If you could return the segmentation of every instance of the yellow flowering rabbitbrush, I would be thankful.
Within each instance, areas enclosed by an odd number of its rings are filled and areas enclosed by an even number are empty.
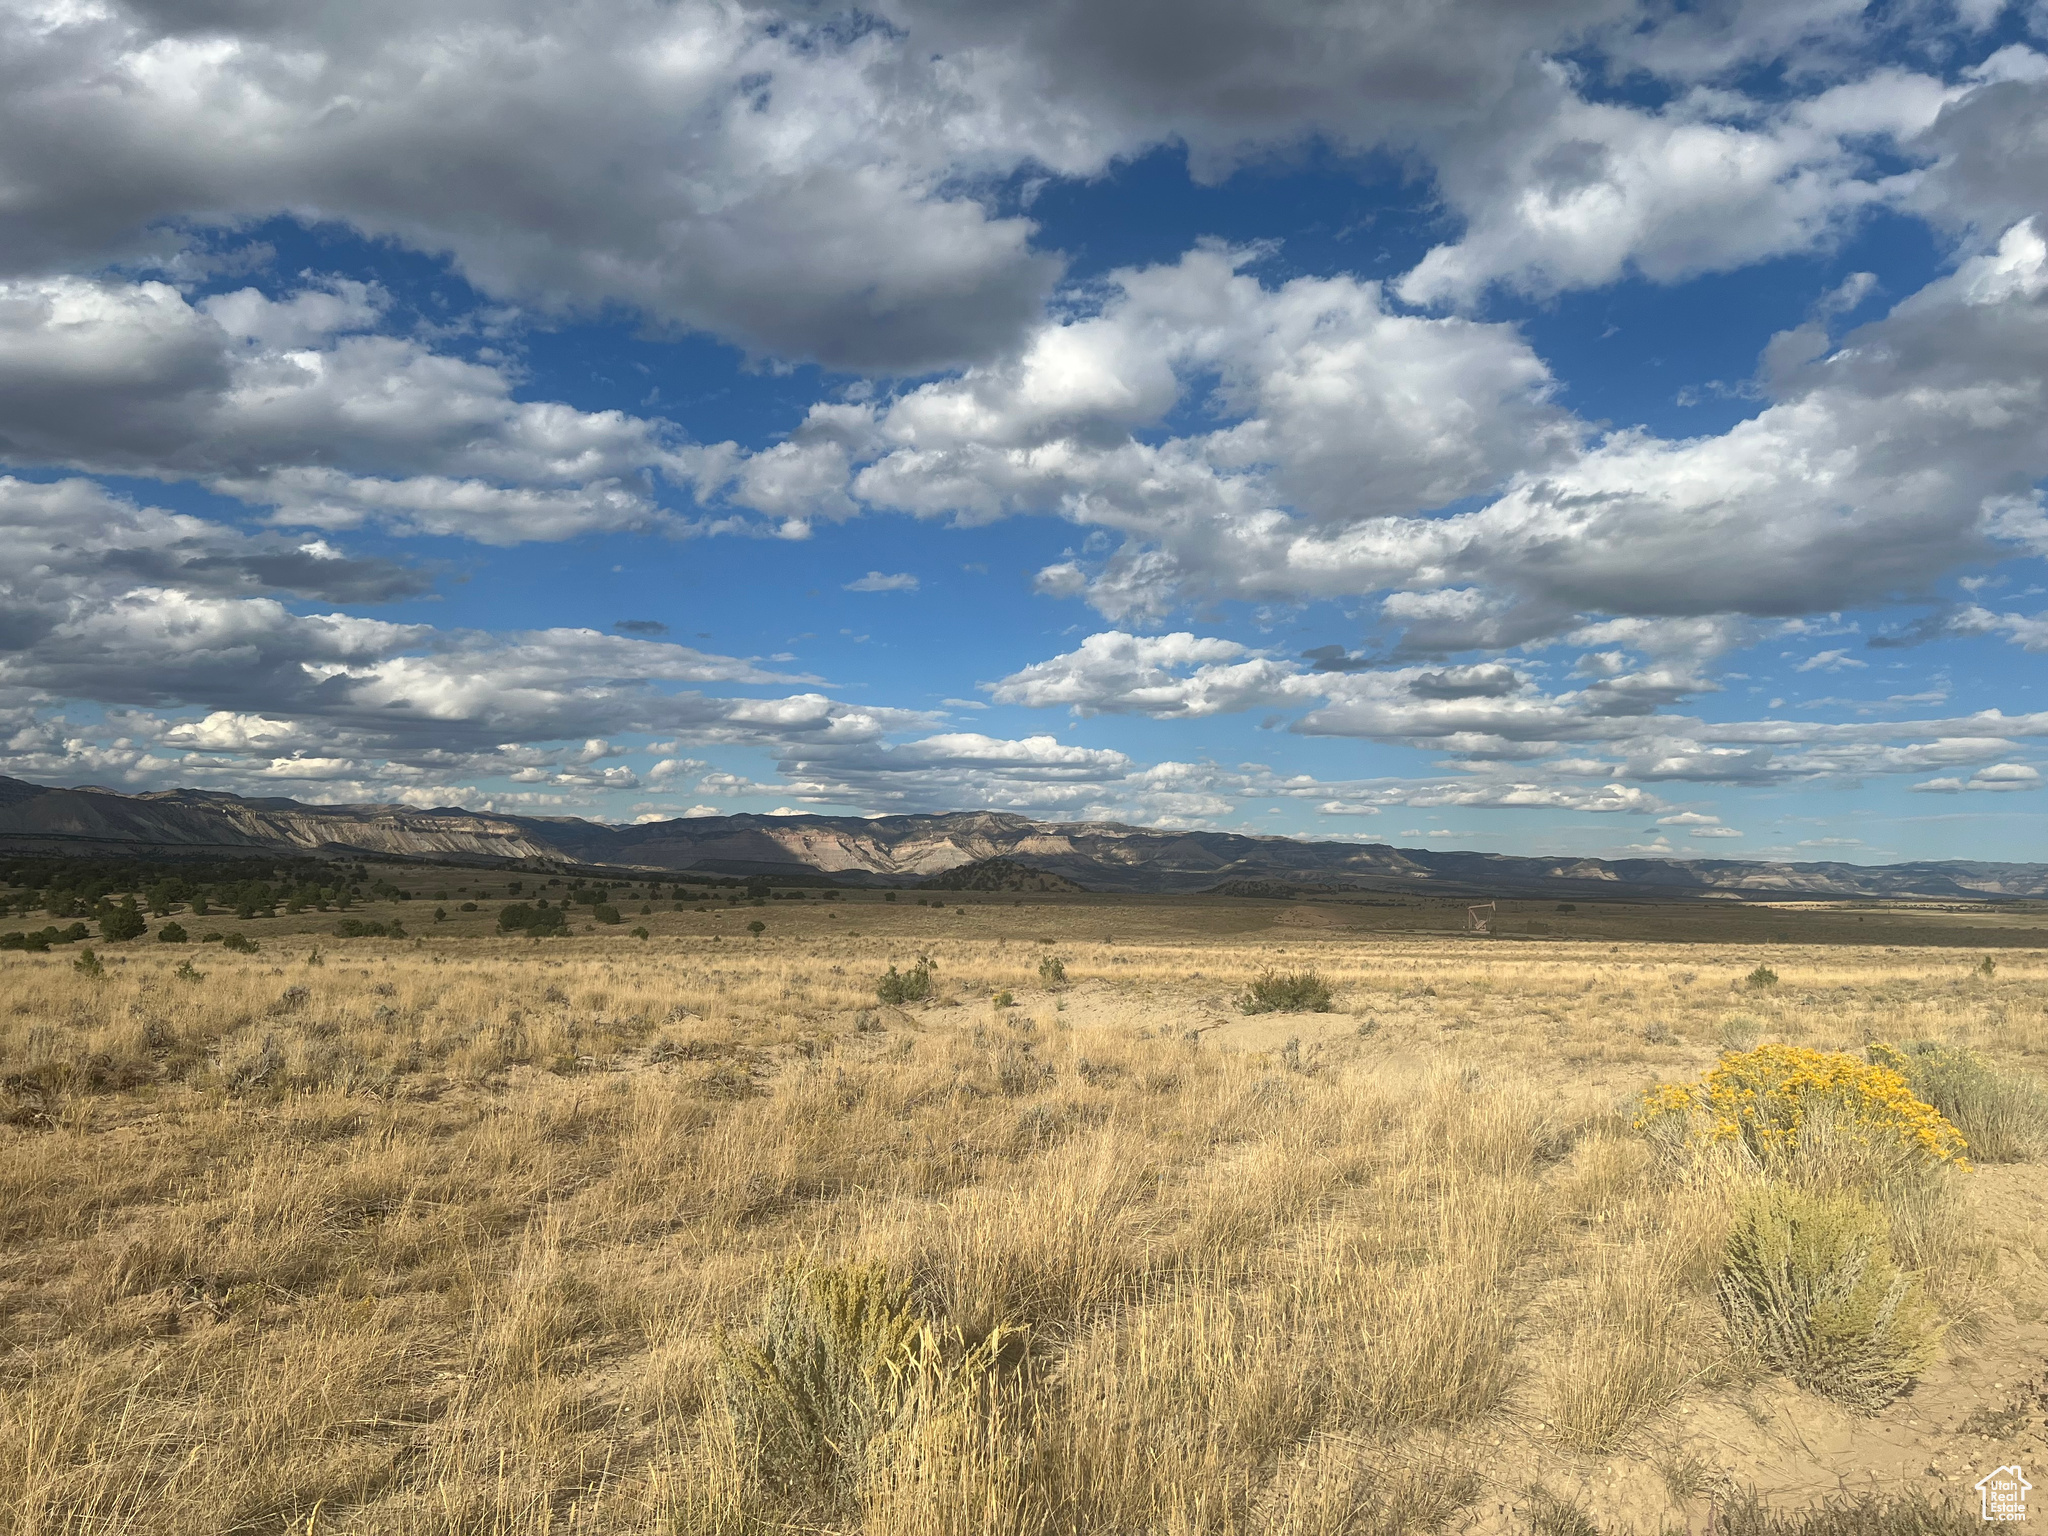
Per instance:
[[[1888,1066],[1864,1061],[1848,1054],[1769,1043],[1749,1051],[1727,1053],[1698,1085],[1658,1085],[1640,1099],[1634,1125],[1640,1131],[1681,1132],[1688,1143],[1738,1142],[1762,1162],[1790,1157],[1798,1148],[1802,1129],[1819,1109],[1831,1118],[1835,1130],[1867,1141],[1894,1143],[1933,1162],[1952,1162],[1967,1169],[1963,1134],[1935,1109],[1915,1096],[1904,1075]]]

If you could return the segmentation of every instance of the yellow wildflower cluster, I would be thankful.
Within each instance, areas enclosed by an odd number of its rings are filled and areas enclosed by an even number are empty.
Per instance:
[[[1740,1142],[1761,1160],[1774,1160],[1795,1152],[1803,1124],[1824,1105],[1837,1130],[1868,1140],[1893,1141],[1934,1161],[1968,1166],[1961,1157],[1966,1145],[1959,1130],[1931,1106],[1914,1096],[1904,1075],[1887,1065],[1869,1063],[1847,1054],[1770,1043],[1746,1052],[1731,1052],[1697,1085],[1664,1084],[1643,1095],[1634,1124],[1639,1131],[1672,1124],[1674,1117],[1684,1117],[1689,1140]]]

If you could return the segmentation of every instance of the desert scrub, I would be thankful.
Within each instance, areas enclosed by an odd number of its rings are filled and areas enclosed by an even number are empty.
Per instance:
[[[1932,1359],[1942,1333],[1917,1277],[1900,1270],[1891,1260],[1886,1219],[1878,1211],[1848,1195],[1816,1195],[1773,1184],[1753,1193],[1738,1211],[1730,1233],[1717,1295],[1731,1335],[1770,1367],[1810,1390],[1865,1411],[1875,1411],[1907,1390]]]
[[[1255,978],[1237,1000],[1237,1005],[1244,1014],[1275,1012],[1329,1012],[1332,1008],[1331,989],[1314,970],[1278,972],[1269,969]]]
[[[852,1265],[790,1270],[773,1292],[755,1337],[725,1348],[722,1369],[725,1408],[747,1483],[797,1509],[849,1511],[899,1453],[912,1453],[928,1436],[928,1421],[967,1408],[979,1399],[1004,1340],[998,1337],[948,1364],[938,1335],[912,1300],[908,1282],[892,1282],[880,1266]]]
[[[1921,1039],[1900,1045],[1872,1044],[1866,1052],[1872,1063],[1899,1073],[1915,1095],[1934,1107],[1966,1137],[1972,1154],[1982,1162],[2012,1162],[2029,1160],[2048,1148],[2048,1093],[2030,1082],[1997,1071],[1979,1055],[1965,1048]]]
[[[784,1493],[820,1492],[828,1497],[856,1478],[871,1441],[898,1427],[906,1415],[928,1329],[904,1285],[892,1285],[880,1269],[863,1267],[790,1272],[770,1296],[761,1326],[753,1339],[727,1349],[724,1362],[725,1405],[737,1439],[756,1479]]]
[[[931,995],[933,967],[928,959],[922,959],[907,973],[900,972],[893,964],[876,985],[877,996],[883,1003],[896,1004],[925,1000]]]
[[[1759,1164],[1777,1167],[1793,1159],[1824,1129],[1831,1138],[1882,1153],[1896,1152],[1921,1163],[1952,1163],[1965,1168],[1963,1133],[1931,1105],[1916,1097],[1905,1076],[1890,1066],[1861,1061],[1847,1054],[1771,1043],[1746,1052],[1730,1052],[1696,1085],[1661,1085],[1642,1096],[1633,1125],[1676,1153],[1718,1144],[1737,1145]]]

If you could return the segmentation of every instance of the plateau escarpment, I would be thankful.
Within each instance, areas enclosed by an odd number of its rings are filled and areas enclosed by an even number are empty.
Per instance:
[[[1199,893],[1239,879],[1388,892],[1644,899],[1907,899],[1971,901],[2048,897],[2048,864],[1930,861],[1877,866],[1759,861],[1525,857],[1106,823],[1050,823],[994,811],[888,816],[710,816],[619,826],[567,817],[526,817],[452,807],[418,809],[391,805],[322,805],[184,789],[130,795],[99,787],[55,788],[0,778],[0,847],[18,851],[160,855],[262,851],[511,863],[543,862],[727,874],[822,875],[842,883],[908,885],[997,859],[1088,891]]]

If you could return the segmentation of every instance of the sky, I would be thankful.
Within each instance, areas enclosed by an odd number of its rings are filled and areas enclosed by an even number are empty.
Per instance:
[[[0,772],[34,781],[644,821],[695,815],[981,811],[1515,853],[1863,861],[2048,858],[2040,792],[2048,696],[2048,0],[1350,0],[879,0],[857,11],[793,0],[0,0]]]

